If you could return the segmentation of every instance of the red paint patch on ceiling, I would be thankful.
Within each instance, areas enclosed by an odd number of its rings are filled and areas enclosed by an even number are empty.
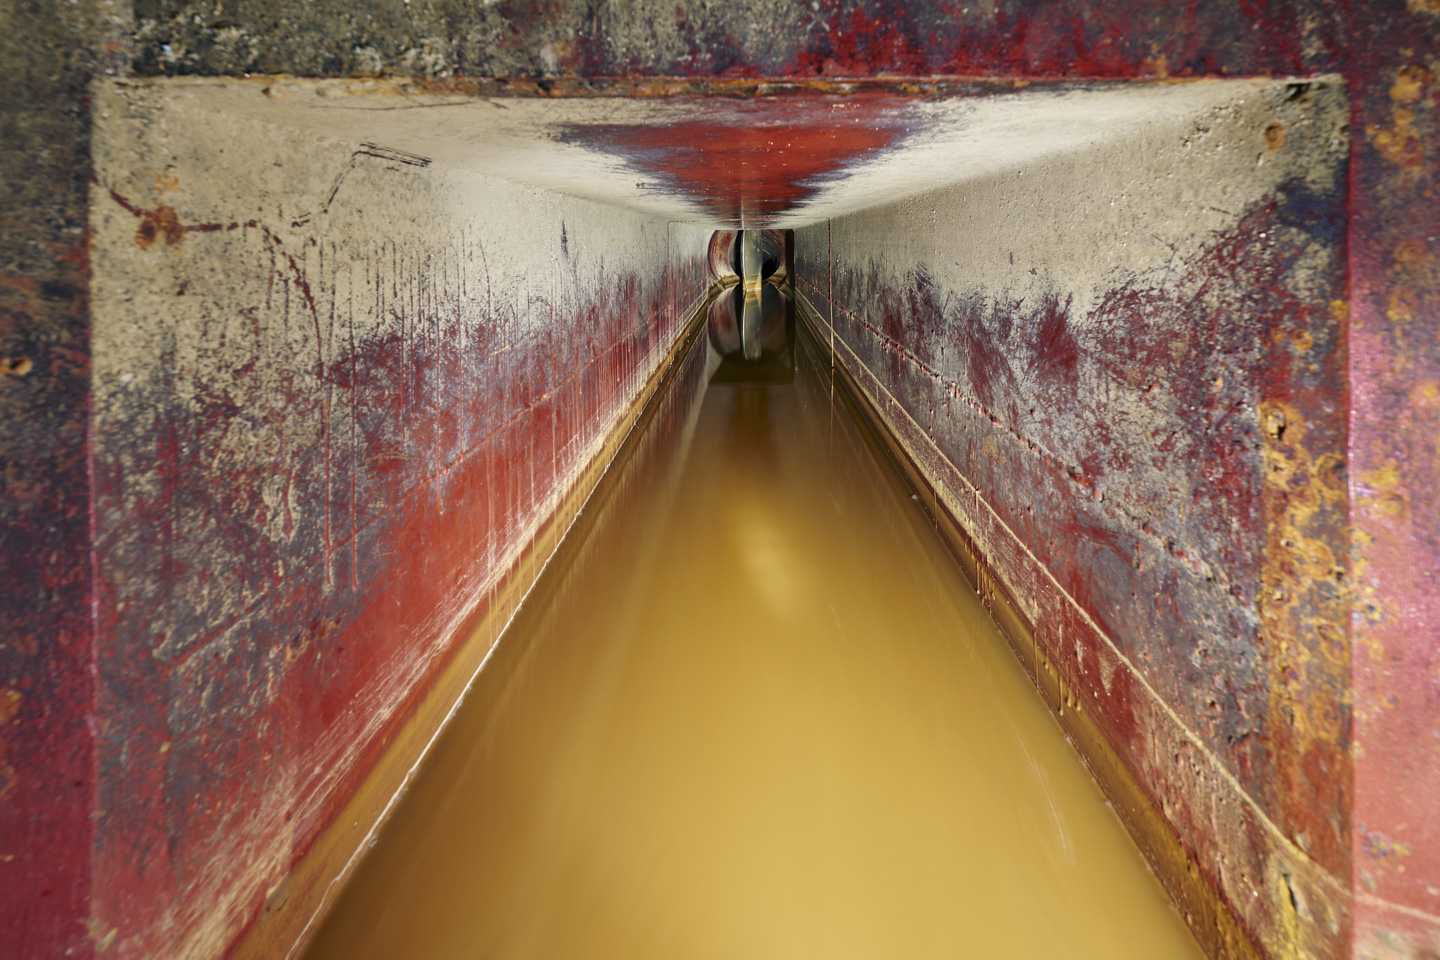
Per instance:
[[[561,139],[621,158],[641,175],[649,188],[673,191],[692,199],[721,221],[761,225],[797,208],[845,171],[894,145],[911,127],[913,98],[891,93],[864,93],[845,96],[810,96],[731,102],[710,117],[665,124],[570,124]]]

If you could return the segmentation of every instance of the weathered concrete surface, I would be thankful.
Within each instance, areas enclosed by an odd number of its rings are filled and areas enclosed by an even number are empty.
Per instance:
[[[2,732],[12,784],[0,798],[0,927],[24,956],[90,950],[108,931],[86,934],[90,802],[74,795],[95,789],[88,743],[91,652],[86,446],[89,266],[81,243],[89,173],[87,80],[135,61],[141,73],[237,74],[245,70],[327,75],[388,73],[443,78],[452,86],[488,76],[524,77],[532,92],[582,93],[625,81],[659,92],[684,86],[650,79],[661,75],[814,77],[965,74],[1012,86],[1031,80],[1343,73],[1351,106],[1348,220],[1348,487],[1352,542],[1352,874],[1354,956],[1419,957],[1440,952],[1440,759],[1440,645],[1436,641],[1440,544],[1434,385],[1440,382],[1435,234],[1440,10],[1432,0],[1341,5],[1312,0],[1264,4],[998,0],[973,4],[861,0],[756,4],[594,5],[582,2],[462,4],[455,0],[140,2],[133,30],[125,3],[35,4],[3,4],[0,163],[3,275],[0,334],[10,376],[0,377],[6,492],[0,688],[16,710]]]
[[[1383,958],[1440,956],[1440,587],[1440,410],[1435,401],[1440,385],[1440,175],[1440,5],[1418,2],[1356,26],[1345,52],[1354,109],[1350,236],[1350,481],[1355,595],[1353,609],[1355,764],[1354,846],[1357,956]]]
[[[1346,42],[1338,14],[1320,3],[1280,4],[1258,8],[1234,1],[1189,8],[1166,3],[1129,3],[1105,7],[1081,0],[1041,5],[1013,0],[958,5],[897,0],[794,0],[790,2],[717,4],[701,0],[600,4],[569,0],[534,3],[512,0],[476,6],[463,0],[313,0],[304,4],[277,0],[229,0],[216,4],[186,0],[136,0],[136,68],[144,74],[251,73],[530,76],[872,76],[876,74],[1129,77],[1299,72]]]
[[[366,772],[384,738],[456,647],[456,626],[487,600],[530,545],[678,334],[675,298],[692,299],[702,288],[707,232],[429,162],[430,158],[373,143],[364,124],[348,138],[323,136],[314,126],[289,126],[283,104],[263,119],[218,109],[205,84],[118,84],[96,90],[92,335],[100,789],[92,902],[94,924],[119,956],[212,956],[224,951]],[[669,262],[686,263],[686,287],[671,289]]]
[[[7,957],[47,957],[88,950],[89,855],[95,794],[93,731],[91,727],[93,636],[90,619],[89,508],[86,455],[89,360],[86,232],[89,120],[84,97],[90,80],[125,66],[118,7],[88,0],[76,4],[0,3],[0,181],[0,945]]]
[[[839,354],[890,417],[943,500],[1010,590],[1050,659],[1173,825],[1197,863],[1270,955],[1342,956],[1349,922],[1349,772],[1345,356],[1343,335],[1346,103],[1337,77],[1308,82],[1230,82],[1135,124],[1111,124],[1111,136],[1084,149],[1050,153],[908,200],[796,231],[798,287],[820,317],[833,319]],[[1089,97],[1075,93],[1069,108],[1083,115]]]

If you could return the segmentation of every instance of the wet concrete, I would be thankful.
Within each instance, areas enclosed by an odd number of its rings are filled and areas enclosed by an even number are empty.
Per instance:
[[[313,940],[308,957],[939,956],[1110,958],[1200,957],[1200,952],[902,481],[857,425],[828,381],[828,360],[808,339],[776,348],[773,312],[754,380],[746,382],[744,350],[721,359],[717,336],[702,338],[602,504],[592,504],[496,649],[462,707]]]

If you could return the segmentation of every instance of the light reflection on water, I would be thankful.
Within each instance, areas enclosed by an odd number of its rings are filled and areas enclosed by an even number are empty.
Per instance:
[[[792,383],[794,379],[794,309],[786,290],[767,282],[757,296],[748,296],[739,284],[725,291],[714,299],[707,313],[707,336],[711,348],[719,358],[719,366],[711,377],[712,382],[731,383],[745,382]]]
[[[770,286],[756,356],[745,356],[742,300],[710,311],[707,328],[606,504],[586,507],[589,528],[567,567],[531,599],[314,942],[309,958],[723,958],[758,957],[1189,958],[1201,955],[901,480],[874,456],[843,407],[832,410],[827,360],[796,329],[785,292]]]

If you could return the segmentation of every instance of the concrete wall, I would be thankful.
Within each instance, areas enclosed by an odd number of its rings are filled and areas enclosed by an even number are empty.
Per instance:
[[[85,921],[89,911],[89,870],[94,802],[93,700],[89,491],[87,453],[89,387],[87,199],[89,118],[85,97],[92,78],[126,68],[127,32],[108,4],[84,2],[64,5],[4,3],[0,12],[0,165],[0,933],[6,952],[22,957],[82,956],[94,949]]]
[[[702,265],[707,234],[543,190],[429,165],[423,157],[215,111],[199,89],[120,84],[97,88],[92,196],[92,408],[99,735],[99,797],[92,918],[122,956],[212,956],[226,946],[368,771],[381,741],[461,642],[475,617],[515,572],[680,334],[678,313],[700,290],[670,288],[668,259]]]
[[[255,272],[271,276],[303,325],[364,283],[362,271],[339,279],[334,263],[271,221],[210,190],[211,206],[190,211],[161,190],[166,166],[137,159],[135,186],[115,190],[138,214],[90,186],[91,80],[111,73],[232,75],[263,71],[332,76],[389,73],[459,88],[488,75],[535,92],[583,93],[603,77],[626,77],[653,91],[672,88],[649,77],[787,76],[804,79],[945,73],[1018,78],[1111,78],[1343,74],[1350,112],[1345,292],[1331,331],[1344,342],[1345,487],[1350,581],[1340,600],[1348,609],[1349,724],[1331,745],[1351,757],[1351,789],[1342,842],[1349,850],[1350,923],[1334,955],[1417,958],[1440,952],[1440,726],[1439,606],[1440,511],[1436,440],[1440,433],[1440,276],[1435,242],[1440,11],[1432,0],[1341,5],[1312,0],[1267,4],[999,0],[965,5],[879,0],[728,4],[461,3],[456,0],[335,2],[143,0],[52,5],[18,1],[0,6],[0,192],[0,429],[4,429],[0,673],[0,925],[17,956],[80,955],[150,941],[108,922],[120,885],[92,900],[92,859],[165,884],[188,855],[154,833],[127,851],[96,840],[101,755],[138,728],[156,748],[173,740],[158,725],[194,688],[147,660],[102,668],[99,654],[116,638],[94,615],[111,590],[92,557],[91,519],[125,479],[88,470],[105,437],[90,427],[92,346],[90,221],[113,219],[114,243],[135,246],[134,289],[187,276],[159,266],[211,243],[236,255],[236,276],[222,280],[195,270],[196,291],[231,284],[257,295]],[[343,422],[323,398],[347,390],[304,356],[320,343],[338,360],[326,325],[309,344],[298,327],[272,362],[297,379],[297,428]],[[258,549],[311,560],[307,584],[344,583],[334,523],[327,551],[315,525],[275,543],[262,523],[252,529]],[[273,650],[306,648],[286,671],[283,655],[254,648],[256,717],[267,710],[269,676],[306,677],[306,659],[327,644],[284,632]],[[222,392],[197,374],[203,358],[162,352],[151,365],[189,374],[165,412]],[[1203,683],[1230,670],[1155,656],[1146,669],[1183,706],[1167,663],[1198,670]],[[155,594],[208,599],[194,572],[167,566]],[[451,295],[414,261],[387,274],[445,305]],[[1287,668],[1257,646],[1244,652],[1270,690],[1284,688]],[[154,826],[166,801],[158,763],[140,758],[156,790],[134,818]],[[1082,483],[1061,506],[1076,518],[1099,515],[1104,507]],[[412,497],[439,497],[441,470],[413,467]],[[96,715],[96,677],[148,677],[130,688],[106,681],[112,716]],[[1287,498],[1269,492],[1259,507],[1283,541]],[[235,438],[201,417],[206,432],[182,439],[208,452]],[[1262,419],[1259,443],[1294,462],[1292,431],[1273,438]],[[277,590],[273,568],[268,582],[220,584],[232,599]],[[145,436],[183,435],[186,419],[144,425]],[[216,813],[196,810],[184,820],[202,837]],[[1338,854],[1316,852],[1315,861],[1346,882]],[[1291,615],[1269,622],[1264,604],[1251,612],[1264,632],[1282,628]],[[162,647],[127,625],[135,652]],[[1306,421],[1305,450],[1331,449]],[[345,246],[357,263],[373,262],[375,247]],[[1158,294],[1179,309],[1180,277]],[[305,483],[316,492],[320,458],[307,462]],[[156,233],[147,252],[134,240],[147,222]],[[273,487],[263,478],[249,485],[261,505]],[[313,316],[284,246],[316,302]],[[331,595],[316,587],[314,613],[328,610]],[[1233,582],[1248,582],[1243,565],[1221,571]],[[1288,817],[1280,792],[1265,816]],[[147,476],[166,481],[158,451]],[[1261,755],[1300,758],[1284,744]],[[311,625],[295,606],[286,626]],[[1018,340],[1002,360],[1025,361]],[[1230,776],[1230,748],[1213,753]],[[264,314],[283,328],[284,305]],[[346,316],[335,330],[367,329]],[[407,323],[440,315],[416,308]],[[1268,541],[1259,561],[1285,547]],[[313,499],[302,522],[317,524]]]
[[[797,285],[828,339],[832,317],[837,359],[871,397],[1020,610],[1044,662],[1063,679],[1065,706],[1089,713],[1199,867],[1271,955],[1341,956],[1349,913],[1348,604],[1343,228],[1348,137],[1343,85],[1334,76],[1309,83],[1233,84],[1227,99],[1133,124],[1116,124],[1105,139],[929,193],[797,231]],[[1248,955],[1195,915],[1202,941],[1223,955]],[[1071,95],[1071,110],[1085,111],[1085,95]]]

